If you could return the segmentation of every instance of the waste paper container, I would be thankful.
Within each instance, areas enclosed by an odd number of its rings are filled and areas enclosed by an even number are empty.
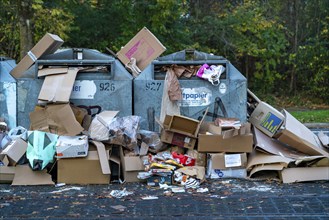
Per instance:
[[[242,123],[247,121],[247,111],[246,107],[247,101],[247,80],[228,60],[222,57],[194,50],[184,50],[166,56],[160,57],[152,62],[139,76],[134,79],[134,114],[142,117],[141,125],[141,129],[154,131],[158,131],[159,127],[156,123],[155,119],[160,117],[162,99],[166,72],[163,71],[163,67],[172,65],[183,66],[202,66],[203,64],[214,65],[221,65],[225,67],[225,71],[221,74],[219,85],[213,85],[208,81],[195,76],[188,78],[179,78],[179,81],[182,93],[182,100],[178,102],[181,114],[188,117],[198,119],[204,114],[205,110],[209,107],[206,119],[204,120],[211,121],[218,117],[231,117],[240,119]]]
[[[16,80],[10,75],[10,71],[16,66],[16,62],[13,59],[5,57],[0,57],[0,118],[3,118],[7,124],[7,125],[10,129],[16,127]]]
[[[53,54],[45,56],[37,60],[33,66],[25,72],[23,77],[17,79],[18,92],[17,90],[18,103],[17,110],[18,108],[17,120],[18,124],[25,127],[29,127],[29,113],[33,111],[38,102],[38,98],[42,85],[44,81],[44,77],[37,77],[38,70],[42,67],[88,67],[89,71],[78,72],[76,77],[74,83],[69,101],[74,105],[89,109],[93,115],[105,110],[113,110],[120,111],[118,116],[125,116],[132,115],[132,81],[133,77],[131,75],[118,60],[111,56],[92,49],[73,48],[60,50]]]

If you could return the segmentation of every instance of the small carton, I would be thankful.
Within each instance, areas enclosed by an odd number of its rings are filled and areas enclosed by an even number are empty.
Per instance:
[[[121,148],[120,152],[121,162],[123,173],[123,178],[125,182],[139,182],[144,181],[139,179],[138,180],[137,176],[139,172],[144,171],[145,167],[144,167],[142,159],[141,160],[140,156],[126,156],[124,153],[123,149]]]
[[[87,156],[89,144],[88,143],[88,136],[84,135],[82,136],[60,136],[57,141],[56,146],[56,152],[57,158],[70,158],[81,157],[85,157]]]
[[[165,175],[153,175],[148,178],[147,179],[147,185],[150,186],[160,186],[158,185],[163,184],[172,185],[172,174],[167,174]]]
[[[248,121],[252,124],[267,135],[271,137],[273,137],[280,128],[284,121],[284,115],[274,108],[268,104],[264,102],[260,102],[252,113]]]
[[[120,50],[117,54],[118,59],[126,66],[131,60],[131,58],[135,58],[136,60],[137,67],[142,71],[156,58],[162,54],[166,49],[158,39],[145,27],[144,27]]]
[[[321,155],[326,156],[324,157],[329,157],[328,149],[324,148],[321,143],[317,135],[315,134],[309,129],[295,118],[291,114],[285,110],[282,111],[285,117],[284,127],[274,136],[281,142],[284,143],[297,150],[301,152],[312,156]]]
[[[105,146],[100,142],[93,141],[92,143],[97,147],[97,151],[89,151],[87,157],[81,158],[66,158],[57,160],[58,166],[58,182],[62,183],[71,184],[110,184],[110,178],[111,172],[109,162],[109,151],[105,149]]]
[[[172,144],[176,146],[183,147],[189,149],[194,149],[196,142],[197,139],[192,137],[166,130],[162,130],[161,133],[160,139],[162,142]]]
[[[4,164],[6,166],[15,166],[20,159],[26,152],[28,144],[23,140],[20,138],[18,138],[8,143],[6,147],[1,151],[0,155],[0,159]]]
[[[41,38],[41,39],[27,54],[17,65],[10,73],[14,78],[20,78],[26,70],[30,68],[34,63],[34,62],[42,56],[54,53],[64,42],[59,36],[52,34],[48,33]]]

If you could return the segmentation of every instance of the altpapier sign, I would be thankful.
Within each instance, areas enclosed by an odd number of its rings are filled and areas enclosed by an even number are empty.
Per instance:
[[[182,92],[182,100],[181,100],[178,102],[179,106],[183,107],[198,106],[207,106],[211,104],[212,95],[212,91],[205,87],[200,87],[196,88],[181,88]]]
[[[97,88],[93,80],[76,80],[73,86],[72,91],[70,98],[71,99],[94,99],[94,96],[97,90]]]

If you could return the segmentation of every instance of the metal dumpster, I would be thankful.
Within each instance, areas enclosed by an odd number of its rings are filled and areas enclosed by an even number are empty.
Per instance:
[[[218,117],[232,117],[240,119],[242,123],[247,121],[247,111],[246,107],[247,101],[247,80],[228,60],[223,57],[192,50],[193,51],[184,50],[179,52],[158,58],[158,60],[154,60],[139,76],[134,79],[134,115],[142,116],[141,129],[154,131],[158,131],[159,127],[155,121],[155,117],[159,118],[161,110],[161,106],[163,91],[164,81],[166,73],[161,71],[161,67],[174,64],[183,66],[202,65],[206,63],[209,65],[224,65],[225,71],[220,78],[220,84],[216,86],[207,81],[194,76],[190,78],[180,78],[179,81],[183,96],[183,100],[179,102],[180,110],[181,115],[196,119],[200,119],[208,107],[208,112],[205,120],[212,121]],[[187,59],[189,55],[192,59]]]
[[[115,110],[120,111],[118,116],[125,116],[132,115],[132,81],[133,77],[131,75],[118,60],[113,57],[95,50],[77,48],[79,49],[65,49],[50,55],[45,56],[40,59],[28,70],[24,73],[24,77],[17,79],[17,90],[18,104],[17,119],[18,125],[28,128],[30,123],[29,118],[29,113],[33,111],[38,102],[38,97],[44,78],[38,78],[37,74],[39,66],[65,66],[72,67],[76,66],[95,67],[105,67],[106,71],[90,71],[77,74],[70,98],[70,102],[77,106],[91,109],[91,113],[94,114],[104,110]]]
[[[16,80],[10,75],[10,71],[16,66],[16,62],[13,59],[5,57],[0,57],[0,117],[4,119],[10,129],[16,127]]]

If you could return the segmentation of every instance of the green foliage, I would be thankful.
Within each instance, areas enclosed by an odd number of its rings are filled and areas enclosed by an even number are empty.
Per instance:
[[[329,0],[269,0],[265,1],[253,0],[236,1],[228,0],[93,0],[33,0],[33,35],[36,42],[47,32],[55,33],[65,40],[64,47],[76,47],[97,49],[103,52],[108,48],[115,52],[119,51],[143,26],[147,27],[163,44],[167,49],[163,55],[189,48],[224,56],[229,60],[247,77],[249,88],[257,94],[271,94],[275,96],[289,93],[289,87],[302,97],[315,97],[325,103],[329,104],[329,47]],[[2,0],[0,10],[0,54],[17,59],[19,55],[19,24],[17,10],[18,1]]]
[[[328,123],[329,121],[329,110],[309,110],[307,111],[290,111],[291,114],[302,123]]]

